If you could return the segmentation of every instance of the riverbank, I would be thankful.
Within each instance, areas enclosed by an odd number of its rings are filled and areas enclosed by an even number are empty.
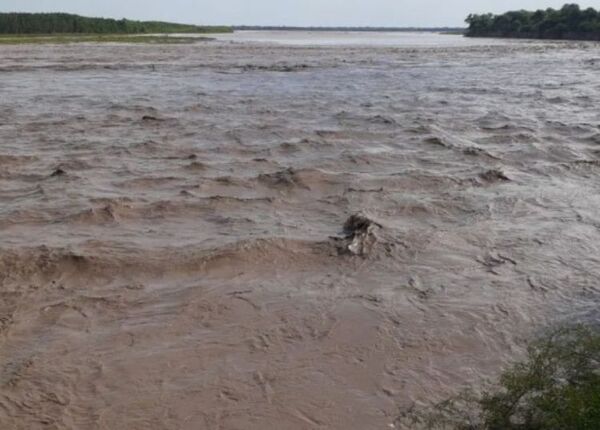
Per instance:
[[[103,34],[107,35],[122,34],[126,35],[137,34],[164,34],[169,33],[173,34],[192,33],[197,34],[224,33],[233,32],[233,28],[226,26],[206,26],[156,21],[139,21],[124,19],[117,20],[108,18],[86,17],[74,14],[60,13],[0,13],[0,34],[12,35],[77,34]]]
[[[113,34],[54,34],[52,35],[0,35],[0,45],[42,44],[62,44],[85,43],[124,43],[147,44],[188,44],[206,41],[214,40],[214,38],[208,37],[196,37],[161,35],[135,35]]]
[[[487,33],[481,33],[473,34],[468,33],[464,34],[465,37],[474,38],[503,39],[541,40],[552,41],[554,40],[559,41],[579,41],[584,42],[586,41],[591,42],[600,41],[600,33],[582,34],[572,33],[568,33],[560,35],[555,34],[541,35],[538,33],[512,33],[491,32]]]

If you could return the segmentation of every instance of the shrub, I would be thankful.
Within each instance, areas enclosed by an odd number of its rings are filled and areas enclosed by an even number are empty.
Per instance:
[[[413,428],[471,430],[593,430],[600,429],[600,332],[593,328],[578,326],[555,330],[532,343],[529,347],[526,359],[508,368],[501,376],[496,390],[477,396],[470,393],[465,393],[437,405],[430,411],[411,411],[398,420],[399,424],[410,422]]]

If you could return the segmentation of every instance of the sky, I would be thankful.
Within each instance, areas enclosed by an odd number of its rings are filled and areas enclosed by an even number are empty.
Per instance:
[[[234,25],[339,26],[441,27],[446,26],[463,26],[465,17],[470,13],[499,12],[522,9],[559,8],[568,0],[367,0],[0,0],[0,11],[41,12],[67,12],[90,16],[151,20],[161,20],[194,24],[217,25],[221,24]],[[578,2],[581,7],[600,7],[600,0]]]

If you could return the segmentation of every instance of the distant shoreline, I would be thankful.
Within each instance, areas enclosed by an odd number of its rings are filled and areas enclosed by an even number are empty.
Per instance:
[[[154,35],[144,34],[89,34],[69,33],[67,34],[50,34],[46,35],[32,34],[0,34],[0,45],[49,44],[101,43],[153,44],[189,44],[214,40],[214,38],[208,37],[175,36],[163,34]]]
[[[331,32],[417,32],[430,32],[458,34],[464,34],[467,30],[467,28],[455,27],[318,27],[320,26],[312,27],[282,26],[232,26],[231,28],[235,31],[308,31]]]

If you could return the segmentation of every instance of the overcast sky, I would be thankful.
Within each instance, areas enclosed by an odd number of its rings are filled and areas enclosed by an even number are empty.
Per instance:
[[[519,9],[560,8],[567,0],[362,0],[0,0],[0,11],[60,11],[92,16],[137,19],[154,19],[199,24],[336,26],[462,26],[465,17],[472,12],[500,12]],[[600,7],[600,0],[579,2],[582,7]]]

